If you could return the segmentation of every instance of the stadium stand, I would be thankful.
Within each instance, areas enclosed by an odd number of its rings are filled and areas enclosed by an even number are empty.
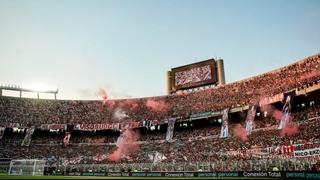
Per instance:
[[[298,158],[290,148],[303,145],[305,149],[320,148],[320,86],[320,55],[314,55],[282,68],[247,79],[229,84],[182,95],[175,94],[167,96],[118,100],[109,100],[105,103],[98,101],[77,101],[30,99],[0,96],[0,118],[1,126],[6,127],[0,145],[0,156],[1,160],[22,159],[48,159],[48,164],[47,168],[55,171],[86,171],[107,172],[127,170],[150,171],[195,171],[199,170],[224,171],[234,171],[269,170],[276,166],[282,170],[300,170],[319,171],[319,163],[320,155],[308,157]],[[278,122],[273,114],[269,114],[262,107],[261,102],[266,99],[273,108],[281,111],[284,104],[283,100],[285,95],[291,92],[295,93],[292,104],[292,121],[300,126],[298,131],[291,135],[281,135],[281,130],[277,129]],[[139,145],[139,150],[132,154],[125,155],[117,162],[111,161],[107,156],[117,149],[117,141],[123,128],[129,125],[140,134]],[[233,131],[238,123],[244,125],[249,105],[261,105],[257,109],[254,121],[254,131],[248,137],[248,141],[241,141]],[[220,138],[221,120],[221,111],[226,108],[230,108],[229,117],[229,124],[230,134],[228,138]],[[169,118],[176,118],[172,143],[165,141]],[[28,128],[34,128],[30,145],[22,147]],[[150,101],[164,104],[163,108],[153,108],[148,105]],[[65,145],[63,140],[67,131],[71,134],[69,144]],[[120,110],[126,113],[121,119],[114,113]],[[158,152],[163,158],[155,164],[155,156]],[[100,128],[91,124],[108,124],[108,128]],[[61,125],[57,128],[52,128],[52,124]],[[84,131],[86,127],[93,131]],[[7,164],[1,167],[7,169]]]

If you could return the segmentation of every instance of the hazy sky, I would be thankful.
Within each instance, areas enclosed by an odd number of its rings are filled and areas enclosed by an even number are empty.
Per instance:
[[[173,67],[211,58],[224,58],[227,83],[239,80],[292,63],[300,59],[320,52],[320,0],[221,0],[118,0],[89,0],[85,1],[75,0],[18,0],[0,0],[0,83],[7,83],[27,86],[31,84],[40,83],[60,88],[58,99],[96,99],[99,88],[105,87],[112,98],[141,97],[165,94],[165,72]]]

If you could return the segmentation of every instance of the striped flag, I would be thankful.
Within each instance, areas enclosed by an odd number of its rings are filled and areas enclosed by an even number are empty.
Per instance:
[[[253,130],[253,122],[255,118],[256,111],[256,107],[254,105],[250,107],[248,111],[248,113],[246,119],[246,130],[247,134],[251,134],[251,133]]]
[[[229,136],[228,131],[228,116],[229,108],[227,108],[223,110],[222,121],[221,131],[220,138],[227,138]]]

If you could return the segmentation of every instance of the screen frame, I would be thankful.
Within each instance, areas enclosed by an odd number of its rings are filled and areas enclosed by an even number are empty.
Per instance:
[[[211,59],[207,60],[199,62],[186,65],[174,68],[171,69],[172,75],[172,88],[174,91],[181,90],[185,89],[198,87],[206,85],[216,84],[217,82],[217,76],[216,63],[214,59]],[[175,85],[176,83],[175,81],[176,73],[189,70],[194,68],[206,66],[206,65],[210,65],[211,73],[211,79],[206,80],[197,82],[190,83],[182,85]]]

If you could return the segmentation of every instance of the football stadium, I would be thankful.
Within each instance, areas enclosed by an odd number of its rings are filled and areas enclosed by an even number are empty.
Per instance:
[[[210,60],[176,68],[168,72],[169,95],[144,98],[109,100],[105,97],[97,101],[80,101],[31,99],[16,97],[0,96],[1,122],[1,172],[13,175],[76,176],[129,177],[242,177],[250,176],[257,177],[318,177],[319,174],[311,173],[319,170],[320,139],[320,55],[316,54],[284,67],[246,79],[228,84],[223,84],[223,61]],[[207,85],[195,90],[183,89],[207,81],[208,78],[219,85]],[[2,85],[1,89],[14,89]]]
[[[319,4],[302,2],[278,6],[277,2],[261,4],[244,0],[242,5],[217,1],[196,3],[195,1],[156,2],[110,1],[31,1],[20,2],[0,0],[0,179],[193,179],[320,179],[320,76],[319,31],[319,24],[312,21],[320,18],[319,11],[313,11]],[[29,87],[20,84],[37,78],[48,84],[59,81],[59,88]],[[81,92],[89,97],[83,98],[65,93],[68,88],[73,93],[79,92],[80,87],[95,89],[95,99],[85,89]],[[121,95],[115,96],[116,87],[121,87],[134,96]],[[275,18],[263,7],[268,7],[284,16]],[[259,28],[271,22],[275,29]],[[218,15],[219,10],[212,7],[222,7],[226,14]],[[113,85],[106,88],[99,85],[113,81]],[[157,79],[160,73],[165,77],[163,83]],[[237,26],[237,17],[241,17],[240,27]],[[221,57],[214,56],[214,52],[221,53]],[[188,35],[181,31],[189,28]],[[160,88],[164,89],[163,94],[158,93]],[[294,30],[289,32],[285,25]],[[299,9],[299,15],[292,9]],[[222,22],[222,27],[214,26]],[[253,29],[241,29],[248,26]],[[186,58],[190,60],[173,60]]]

